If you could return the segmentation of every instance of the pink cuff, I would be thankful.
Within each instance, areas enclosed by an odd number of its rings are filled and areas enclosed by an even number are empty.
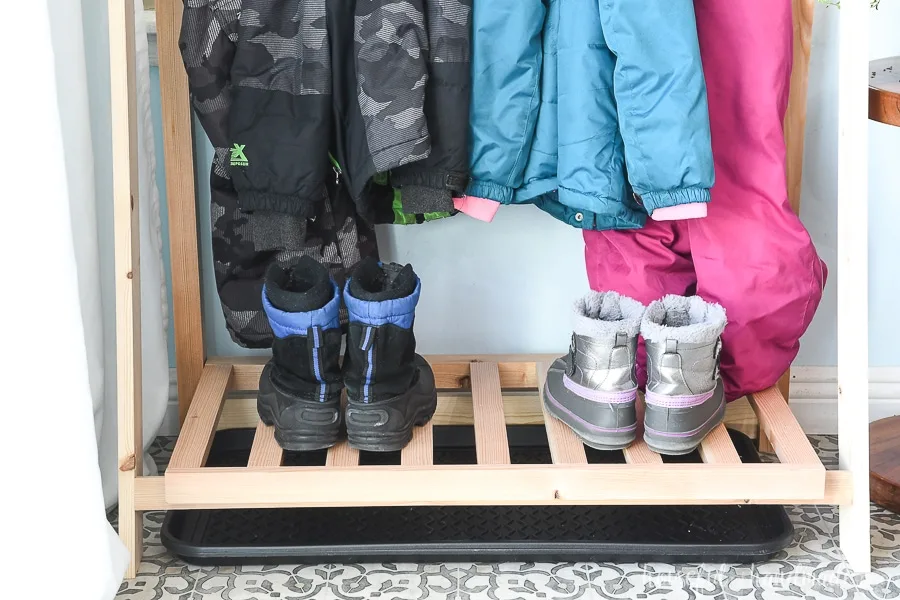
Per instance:
[[[461,212],[476,219],[486,222],[491,222],[499,208],[500,203],[492,200],[470,196],[454,197],[454,207]]]
[[[703,202],[692,203],[670,206],[657,209],[652,212],[651,218],[656,221],[667,221],[706,218],[707,214],[707,203]]]

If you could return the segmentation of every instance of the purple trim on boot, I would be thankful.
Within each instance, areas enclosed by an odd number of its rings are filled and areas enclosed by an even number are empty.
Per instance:
[[[614,404],[627,404],[635,401],[637,394],[637,386],[633,389],[620,392],[607,392],[586,387],[579,384],[571,380],[568,375],[563,375],[563,381],[564,385],[567,389],[585,400]]]
[[[649,404],[662,408],[691,408],[702,404],[711,398],[715,391],[715,389],[705,393],[693,395],[683,395],[673,396],[655,393],[648,390],[645,393],[645,401]]]
[[[555,399],[549,390],[545,385],[544,392],[547,399],[557,408],[564,412],[572,418],[580,423],[588,429],[595,432],[612,433],[627,432],[634,431],[637,427],[637,423],[629,426],[613,428],[605,428],[594,425],[583,419],[565,407]]]
[[[645,430],[655,436],[679,438],[694,436],[705,428],[713,418],[717,417],[725,403],[724,398],[719,406],[702,425],[691,431],[685,432],[680,432],[672,433],[659,431],[645,425]]]

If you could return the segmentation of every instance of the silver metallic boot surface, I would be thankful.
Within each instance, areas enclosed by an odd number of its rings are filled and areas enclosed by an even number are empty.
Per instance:
[[[623,449],[634,441],[637,427],[635,407],[637,388],[635,361],[640,321],[645,307],[636,301],[612,292],[592,293],[575,303],[575,325],[569,353],[554,362],[548,372],[543,392],[543,399],[548,412],[567,425],[589,446],[603,450]]]
[[[641,332],[645,340],[648,378],[645,397],[644,438],[649,447],[660,454],[678,455],[690,453],[698,446],[705,436],[723,421],[725,412],[724,388],[719,372],[720,337],[726,323],[725,311],[720,305],[707,303],[698,297],[667,296],[660,301],[651,303],[644,315]]]

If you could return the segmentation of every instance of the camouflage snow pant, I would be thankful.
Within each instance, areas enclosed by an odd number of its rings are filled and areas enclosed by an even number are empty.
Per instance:
[[[236,193],[224,165],[229,150],[222,148],[217,149],[211,176],[212,251],[217,289],[228,330],[233,340],[239,345],[250,348],[270,348],[273,336],[269,323],[262,309],[261,293],[265,268],[273,261],[286,265],[295,262],[301,255],[309,255],[327,267],[332,277],[339,286],[343,285],[350,270],[365,256],[378,256],[375,232],[356,214],[354,204],[343,186],[328,184],[328,199],[316,205],[319,213],[308,219],[296,216],[259,211],[248,213],[239,210]],[[342,308],[342,322],[346,322],[346,310]]]

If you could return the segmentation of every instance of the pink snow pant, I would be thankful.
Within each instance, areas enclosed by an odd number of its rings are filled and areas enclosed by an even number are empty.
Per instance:
[[[727,309],[728,324],[723,335],[721,371],[729,401],[773,385],[788,368],[799,350],[799,338],[807,329],[821,298],[827,271],[803,225],[791,209],[787,196],[785,170],[786,153],[783,126],[789,90],[792,50],[791,3],[786,0],[760,2],[756,0],[695,0],[701,54],[708,90],[716,180],[706,219],[660,222],[649,220],[641,231],[584,231],[586,267],[592,290],[612,290],[632,297],[646,304],[666,294],[698,295]],[[638,356],[641,385],[647,380],[643,352]]]

